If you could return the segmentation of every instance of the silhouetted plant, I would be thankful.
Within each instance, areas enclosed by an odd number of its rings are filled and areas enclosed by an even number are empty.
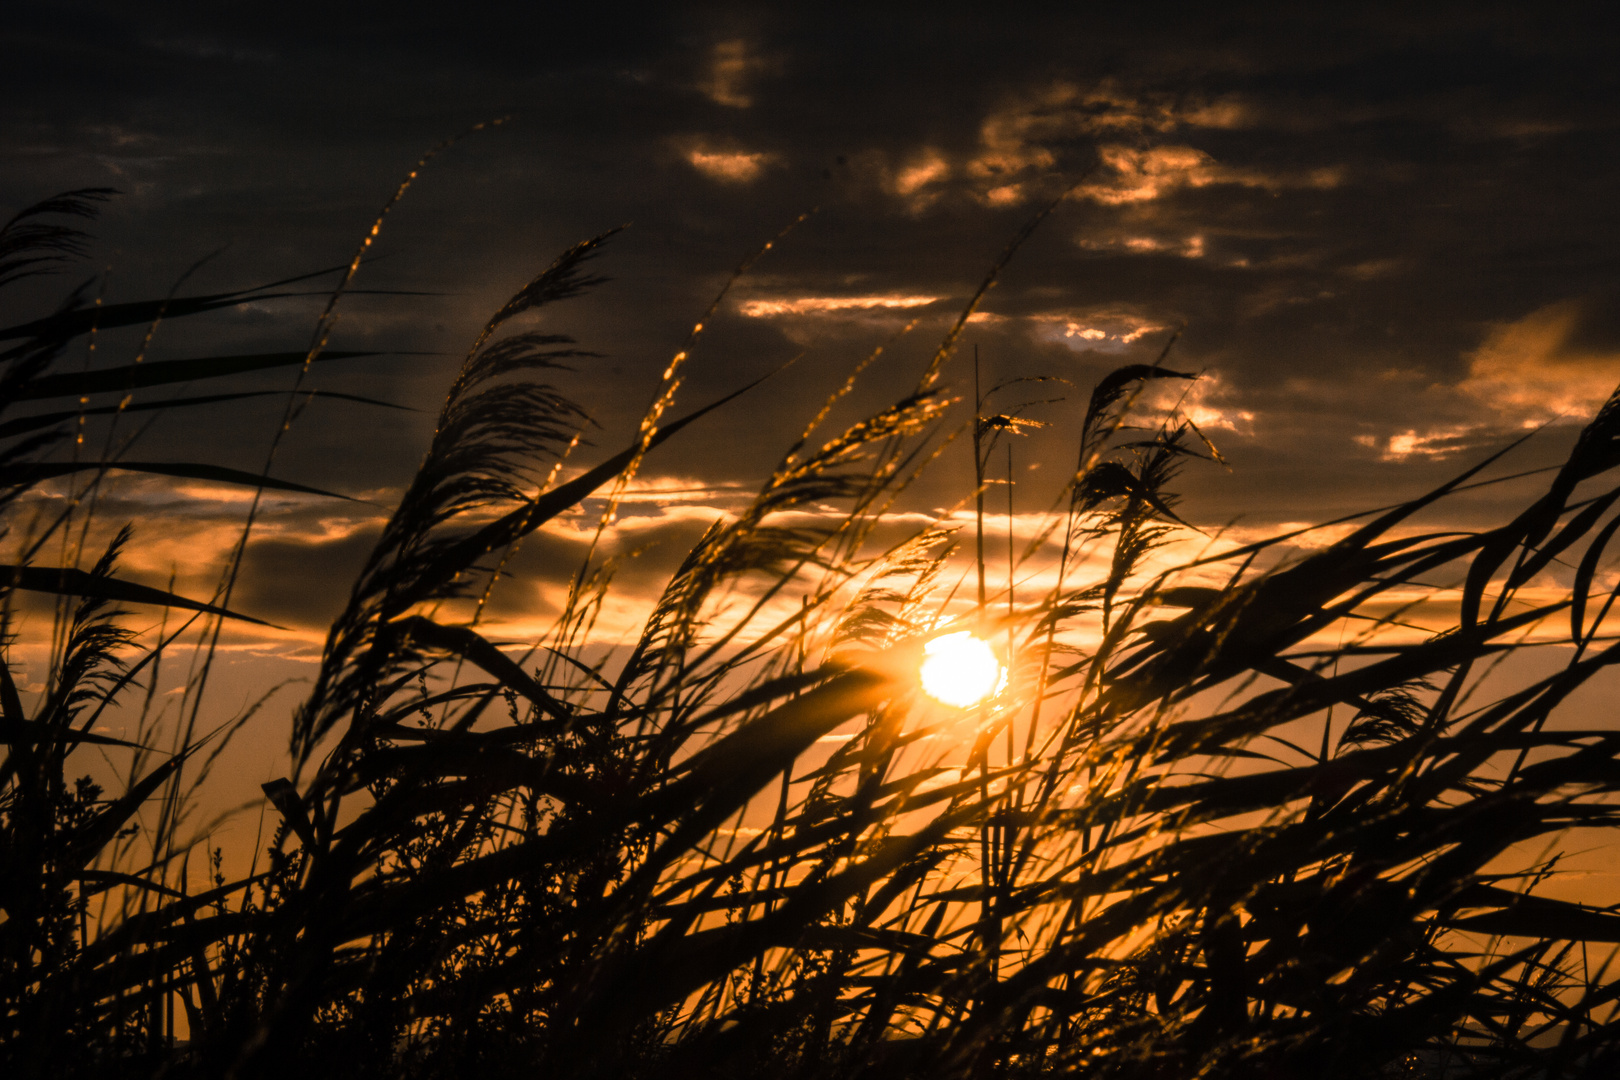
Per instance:
[[[582,351],[564,335],[505,329],[510,317],[580,294],[605,235],[572,248],[516,294],[476,337],[452,385],[431,446],[332,626],[311,692],[291,719],[295,774],[264,786],[275,831],[249,877],[187,892],[180,774],[205,744],[190,732],[172,756],[93,732],[93,717],[154,670],[172,639],[136,640],[112,604],[156,604],[225,619],[230,583],[206,604],[114,577],[123,532],[90,571],[37,565],[44,542],[94,499],[23,536],[5,588],[73,597],[45,691],[30,711],[0,664],[7,756],[0,768],[5,1063],[19,1075],[483,1075],[782,1077],[1576,1075],[1614,1062],[1613,980],[1588,947],[1620,940],[1620,915],[1535,895],[1550,866],[1518,855],[1531,840],[1613,823],[1620,732],[1549,726],[1562,702],[1618,656],[1600,631],[1616,593],[1589,600],[1617,528],[1620,402],[1604,406],[1542,495],[1508,524],[1473,532],[1414,532],[1415,516],[1474,484],[1495,457],[1422,497],[1379,511],[1334,543],[1290,557],[1289,536],[1220,549],[1171,567],[1177,469],[1214,448],[1174,412],[1146,437],[1125,425],[1144,386],[1192,377],[1157,362],[1120,368],[1096,385],[1081,419],[1074,476],[1020,565],[1052,570],[1041,592],[951,600],[954,519],[936,521],[885,547],[876,538],[907,486],[952,440],[952,400],[939,382],[966,312],[907,397],[812,448],[808,432],[770,473],[751,505],[713,525],[690,550],[623,656],[591,647],[590,630],[613,564],[587,558],[551,635],[515,659],[473,620],[511,545],[608,487],[601,527],[650,451],[718,404],[666,424],[683,349],[630,446],[563,483],[555,465],[576,448],[585,413],[547,379]],[[79,410],[10,417],[14,405],[332,357],[321,329],[308,352],[53,372],[64,344],[100,325],[133,325],[269,295],[266,290],[96,307],[77,294],[57,313],[9,332],[0,425],[8,528],[27,489],[51,477],[126,468],[307,491],[299,485],[197,465],[44,459],[55,430]],[[916,685],[923,644],[954,620],[1011,646],[1007,686],[970,711],[933,704]],[[89,212],[97,191],[34,206],[0,234],[0,278],[74,249],[79,236],[35,219]],[[1567,615],[1570,660],[1551,675],[1478,703],[1479,668]],[[1458,620],[1440,635],[1405,635],[1380,607],[1446,572],[1463,581]],[[71,774],[86,744],[130,757],[128,788],[112,798]],[[970,421],[981,489],[990,452],[1020,418],[976,410]],[[136,845],[120,831],[147,799],[159,802],[157,834]],[[1569,565],[1569,592],[1551,603],[1525,587]],[[834,733],[851,735],[822,760],[812,748]]]

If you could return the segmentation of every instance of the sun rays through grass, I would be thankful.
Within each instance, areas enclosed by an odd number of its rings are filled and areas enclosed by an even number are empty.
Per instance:
[[[1565,724],[1565,704],[1618,660],[1608,553],[1619,524],[1620,400],[1605,404],[1534,498],[1506,523],[1464,532],[1426,525],[1451,498],[1509,473],[1499,453],[1425,495],[1302,534],[1240,539],[1199,531],[1177,511],[1182,472],[1221,459],[1192,417],[1173,406],[1147,415],[1143,393],[1192,384],[1166,341],[1155,363],[1123,366],[1045,420],[1072,439],[1058,501],[1041,509],[1013,505],[1014,439],[1057,391],[1041,373],[966,398],[947,367],[975,305],[1052,204],[1008,247],[905,396],[841,430],[823,428],[874,352],[744,499],[708,523],[617,648],[598,634],[624,554],[605,544],[643,463],[692,423],[727,423],[755,384],[672,420],[676,389],[703,321],[669,367],[630,443],[608,455],[581,443],[590,420],[565,390],[570,363],[592,355],[570,337],[512,321],[590,290],[608,233],[572,247],[516,292],[479,332],[453,377],[424,458],[369,548],[295,708],[281,695],[214,717],[210,665],[227,626],[257,621],[232,603],[247,532],[206,600],[121,578],[118,563],[141,533],[97,516],[110,472],[156,475],[316,499],[333,493],[268,475],[80,447],[83,417],[206,408],[249,392],[151,398],[183,382],[360,355],[325,350],[330,306],[310,351],[76,369],[61,360],[74,341],[282,293],[319,275],[241,292],[112,305],[74,292],[56,313],[1,332],[0,501],[5,540],[0,788],[0,997],[9,1074],[278,1077],[295,1070],[354,1076],[783,1077],[1583,1075],[1612,1064],[1620,914],[1551,895],[1568,839],[1614,826],[1620,730]],[[262,830],[236,874],[188,809],[224,747],[249,725],[283,725],[288,769],[255,793]],[[548,623],[522,643],[494,634],[488,612],[515,551],[567,520],[588,521]],[[75,227],[109,193],[89,189],[29,207],[0,232],[0,285],[82,249]],[[905,499],[925,469],[971,451],[973,481],[952,508],[921,515]],[[155,699],[164,665],[190,667],[175,711]],[[1510,658],[1557,648],[1532,678],[1505,683]],[[134,718],[122,738],[98,730],[109,708]],[[289,420],[313,392],[298,382],[286,397]]]

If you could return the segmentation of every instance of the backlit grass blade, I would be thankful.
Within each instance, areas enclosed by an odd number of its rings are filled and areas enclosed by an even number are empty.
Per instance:
[[[28,416],[0,423],[0,438],[41,430],[89,416],[191,408],[231,401],[265,397],[285,397],[289,391],[247,391],[234,393],[169,399],[157,401],[89,407]],[[330,391],[307,390],[296,392],[300,398],[339,400],[405,411],[416,411],[408,407],[373,398]]]
[[[268,627],[274,624],[209,604],[192,600],[167,591],[115,578],[98,576],[73,568],[48,568],[0,564],[0,586],[58,595],[91,598],[109,601],[158,605],[216,615]]]
[[[37,376],[19,387],[13,398],[18,401],[62,397],[77,397],[100,393],[125,393],[138,389],[303,364],[307,358],[307,352],[279,352],[151,361],[85,372],[62,372]],[[350,351],[334,350],[321,353],[316,363],[389,354],[376,351]]]
[[[35,462],[0,465],[0,486],[31,486],[46,480],[88,471],[113,471],[149,474],[316,495],[354,502],[354,498],[318,488],[227,467],[183,462],[82,461],[78,462],[45,463]]]

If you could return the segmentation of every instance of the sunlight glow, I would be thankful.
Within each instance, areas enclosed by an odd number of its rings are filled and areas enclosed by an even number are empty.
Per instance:
[[[968,631],[962,631],[937,637],[924,645],[925,658],[919,672],[923,688],[929,695],[946,704],[964,708],[979,702],[995,690],[1001,677],[1001,667],[991,647]]]

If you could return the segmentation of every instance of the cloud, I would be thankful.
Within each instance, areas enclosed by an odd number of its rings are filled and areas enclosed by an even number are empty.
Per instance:
[[[1496,324],[1469,358],[1469,374],[1458,388],[1504,418],[1530,426],[1558,417],[1585,420],[1608,399],[1620,381],[1620,327],[1615,326],[1605,298],[1585,297],[1558,301],[1538,308],[1518,320]]]
[[[747,184],[759,178],[768,164],[774,159],[769,153],[729,149],[715,149],[704,143],[690,144],[682,151],[682,155],[688,164],[712,180],[733,184]]]
[[[872,146],[839,157],[839,167],[846,181],[863,196],[877,196],[891,203],[897,201],[907,213],[916,216],[936,206],[947,195],[953,203],[961,200],[965,185],[972,187],[971,178],[964,177],[958,156],[931,144],[903,148]]]
[[[1354,440],[1357,444],[1380,451],[1380,461],[1400,462],[1415,458],[1441,460],[1480,446],[1496,433],[1494,429],[1473,425],[1455,425],[1420,431],[1413,429],[1391,435],[1381,440],[1377,436],[1366,434],[1356,436]]]
[[[1195,380],[1188,382],[1172,379],[1158,380],[1145,385],[1139,403],[1142,410],[1177,414],[1189,420],[1205,433],[1224,431],[1243,436],[1254,435],[1255,412],[1240,407],[1235,395],[1216,372],[1204,372]]]
[[[1081,248],[1089,250],[1138,255],[1168,255],[1190,259],[1203,258],[1207,253],[1206,237],[1200,232],[1177,238],[1168,238],[1137,233],[1101,239],[1086,234],[1077,240]]]
[[[904,310],[924,307],[943,299],[939,296],[919,294],[880,294],[875,295],[836,297],[818,296],[787,298],[762,298],[743,301],[739,305],[740,313],[751,318],[816,315],[848,316],[878,312]]]
[[[933,146],[924,146],[904,154],[872,148],[853,155],[848,161],[852,176],[860,185],[901,201],[909,213],[917,215],[935,205],[942,196],[953,190],[958,171],[945,152]]]
[[[699,90],[713,102],[729,108],[745,109],[753,106],[753,99],[748,86],[755,76],[772,68],[770,62],[754,53],[746,40],[731,39],[716,43],[711,50],[706,71],[697,84]]]
[[[999,208],[1055,195],[1054,182],[1064,175],[1073,175],[1094,147],[1101,168],[1074,196],[1113,206],[1151,201],[1184,189],[1224,184],[1279,190],[1290,188],[1331,188],[1343,182],[1343,170],[1332,168],[1269,171],[1224,165],[1203,149],[1170,139],[1204,131],[1244,127],[1255,121],[1254,109],[1235,98],[1191,99],[1159,91],[1129,88],[1116,80],[1106,79],[1087,87],[1063,79],[1030,89],[989,112],[980,123],[977,148],[956,162],[935,146],[922,147],[900,167],[884,162],[878,168],[885,189],[909,201],[914,212],[930,205],[954,184],[982,204]]]
[[[334,504],[334,500],[269,493],[259,504],[251,539],[229,605],[232,610],[293,629],[292,635],[234,622],[228,627],[234,638],[296,644],[318,642],[326,623],[341,609],[351,585],[387,514],[368,504]],[[251,490],[155,476],[113,474],[104,480],[95,501],[96,512],[79,563],[85,566],[103,551],[117,525],[129,520],[135,524],[132,540],[120,553],[116,576],[199,600],[210,601],[240,539]],[[60,481],[31,492],[23,504],[59,504],[66,489]],[[160,618],[156,608],[140,605],[132,608],[137,625]],[[390,501],[396,493],[378,492],[379,500]]]
[[[1151,334],[1169,328],[1166,324],[1133,311],[1117,307],[1103,307],[1074,312],[1042,312],[1022,317],[1033,327],[1033,334],[1039,340],[1060,343],[1075,351],[1120,352]]]
[[[342,609],[384,523],[385,515],[369,506],[334,508],[328,500],[265,502],[229,603],[233,610],[288,628],[284,631],[232,622],[228,629],[232,641],[265,648],[278,655],[307,654],[324,639],[326,629]],[[712,522],[754,496],[744,485],[684,476],[645,474],[622,495],[618,518],[602,533],[595,558],[620,560],[610,612],[593,640],[614,640],[634,630],[686,553]],[[184,501],[176,489],[197,486],[154,477],[109,480],[97,520],[115,523],[134,515],[140,524],[116,571],[119,577],[206,601],[213,595],[219,575],[239,538],[244,508],[235,502]],[[524,540],[505,566],[503,580],[485,614],[491,625],[534,638],[549,630],[570,581],[595,536],[603,499],[594,495],[583,507]],[[113,524],[94,529],[86,548],[91,559],[103,549]],[[133,608],[137,625],[153,624],[160,617],[155,608]],[[446,618],[470,616],[472,601],[450,605]],[[484,579],[475,576],[469,595],[477,598]],[[36,604],[38,617],[49,619],[51,607]]]
[[[1144,148],[1145,144],[1184,129],[1241,127],[1250,121],[1251,110],[1235,98],[1203,99],[1129,88],[1111,78],[1087,87],[1062,80],[1028,91],[987,115],[979,127],[979,151],[969,159],[963,172],[977,183],[979,199],[991,205],[1008,205],[1032,196],[1040,178],[1058,171],[1074,145],[1102,143],[1103,165],[1117,175],[1085,189],[1099,201],[1117,203],[1154,197],[1177,175],[1211,182],[1212,158],[1184,145]],[[1154,194],[1139,194],[1151,187]]]
[[[1215,182],[1219,170],[1213,158],[1205,152],[1186,146],[1161,146],[1144,149],[1115,145],[1098,148],[1103,166],[1113,174],[1083,187],[1081,193],[1101,203],[1113,205],[1154,199],[1170,191],[1185,187],[1202,187]]]
[[[262,539],[250,545],[232,602],[235,608],[259,618],[295,629],[322,631],[342,612],[357,574],[376,543],[380,527],[362,529],[337,529],[326,532],[286,533],[274,539]]]
[[[1200,188],[1219,184],[1276,190],[1301,187],[1323,189],[1339,186],[1343,179],[1342,169],[1320,168],[1297,173],[1269,173],[1264,171],[1223,166],[1207,153],[1187,145],[1162,145],[1143,148],[1121,144],[1103,145],[1097,150],[1105,172],[1097,181],[1082,186],[1076,194],[1110,206],[1154,200],[1186,188]]]
[[[942,182],[950,176],[951,170],[949,163],[939,151],[929,147],[910,163],[897,171],[890,182],[894,192],[903,196],[915,196],[925,187]]]
[[[753,492],[737,482],[706,482],[700,478],[687,476],[654,476],[640,475],[619,495],[620,504],[628,506],[643,503],[660,506],[665,506],[676,503],[699,503],[706,505],[733,501],[751,496]]]

